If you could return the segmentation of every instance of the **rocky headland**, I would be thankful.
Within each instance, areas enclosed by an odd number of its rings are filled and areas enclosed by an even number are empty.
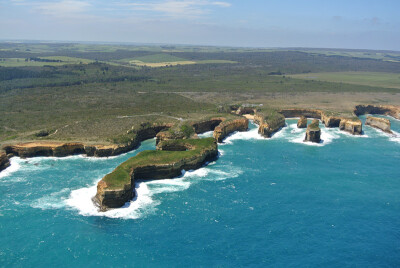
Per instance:
[[[1,171],[5,169],[10,166],[9,158],[5,152],[0,152],[0,171]]]
[[[370,126],[381,130],[387,133],[392,134],[394,133],[391,130],[391,125],[390,120],[376,117],[368,116],[366,119],[366,120],[365,124]]]
[[[277,112],[274,110],[257,110],[257,111],[254,117],[254,122],[258,124],[259,125],[258,132],[260,134],[264,137],[269,138],[271,138],[273,134],[280,130],[281,128],[285,126],[285,118],[282,114]]]
[[[303,141],[308,142],[320,143],[321,141],[320,137],[321,135],[321,131],[319,127],[319,121],[318,119],[314,119],[311,124],[309,124],[306,131],[305,140]]]
[[[160,142],[157,150],[148,151],[144,151],[126,161],[119,166],[111,173],[107,175],[98,183],[96,196],[92,199],[99,207],[101,211],[105,211],[111,208],[117,208],[122,206],[134,197],[135,180],[153,180],[171,178],[179,176],[182,170],[189,170],[199,168],[209,161],[215,160],[218,156],[218,147],[216,141],[212,138],[199,139],[169,140]]]
[[[226,120],[222,122],[217,126],[215,128],[213,133],[213,137],[218,141],[216,142],[222,142],[225,137],[236,131],[246,131],[248,128],[249,121],[248,119],[243,117],[240,117],[236,119]]]

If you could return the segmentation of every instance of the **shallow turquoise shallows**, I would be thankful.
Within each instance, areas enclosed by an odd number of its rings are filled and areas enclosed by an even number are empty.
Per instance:
[[[220,158],[206,167],[185,174],[178,179],[137,183],[137,199],[123,208],[109,211],[104,214],[97,212],[90,199],[96,192],[95,183],[119,164],[142,150],[155,148],[155,140],[145,141],[138,150],[114,158],[100,159],[83,157],[12,159],[12,166],[0,174],[0,267],[131,267],[186,267],[190,266],[245,267],[400,267],[400,138],[388,135],[366,126],[364,137],[351,136],[336,129],[322,128],[322,144],[303,143],[304,131],[296,129],[296,120],[287,120],[287,125],[271,139],[260,138],[254,125],[249,132],[233,134],[220,147]],[[400,132],[400,122],[391,118],[393,130]]]

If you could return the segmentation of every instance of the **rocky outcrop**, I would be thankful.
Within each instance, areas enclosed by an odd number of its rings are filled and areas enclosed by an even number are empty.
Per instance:
[[[4,152],[0,152],[0,171],[4,170],[5,169],[10,166],[9,158],[8,157],[6,153]]]
[[[214,129],[213,136],[217,141],[218,142],[222,142],[225,137],[236,131],[245,131],[248,129],[248,125],[249,121],[247,118],[237,118],[239,119],[226,120],[221,123]]]
[[[236,111],[236,114],[239,115],[250,114],[254,114],[256,109],[252,107],[244,107],[243,106],[239,107]]]
[[[358,116],[360,115],[369,114],[379,114],[388,115],[393,117],[397,119],[400,119],[400,108],[399,106],[387,105],[357,105],[354,110],[354,114]]]
[[[126,161],[119,166],[111,173],[107,175],[98,183],[96,196],[92,199],[99,207],[101,211],[105,211],[111,208],[117,208],[122,206],[134,197],[134,190],[135,180],[148,180],[172,178],[180,175],[182,170],[189,170],[199,168],[209,161],[216,159],[218,155],[218,149],[216,141],[212,138],[204,139],[171,140],[161,142],[159,146],[159,150],[148,151],[144,151]]]
[[[282,114],[277,112],[273,110],[268,110],[266,111],[257,111],[257,112],[254,117],[254,122],[258,124],[259,125],[258,132],[258,133],[267,138],[270,138],[275,133],[285,126],[285,118]]]
[[[193,126],[189,124],[180,124],[174,127],[173,127],[168,130],[160,132],[156,135],[156,145],[157,145],[162,141],[168,140],[187,139],[194,139],[198,138]]]
[[[291,118],[305,116],[303,117],[309,118],[320,119],[326,127],[339,127],[340,130],[348,132],[354,135],[362,135],[362,123],[360,119],[334,115],[331,113],[320,110],[314,109],[286,109],[279,111],[282,114],[287,118]]]
[[[362,124],[361,120],[357,119],[342,119],[340,122],[339,129],[343,131],[345,131],[353,135],[361,135],[362,133]]]
[[[225,118],[221,117],[216,117],[208,120],[204,120],[197,122],[192,123],[192,125],[195,131],[195,133],[200,134],[209,131],[213,131],[215,128],[217,126],[222,122],[226,120]]]
[[[387,133],[392,134],[393,134],[391,130],[391,125],[390,120],[382,118],[372,117],[373,116],[368,116],[366,120],[365,124],[370,126],[381,130]]]
[[[297,127],[300,128],[306,128],[307,126],[307,118],[303,116],[300,116],[300,118],[297,123]]]
[[[320,136],[321,138],[321,131],[319,127],[319,121],[318,119],[314,119],[311,124],[309,124],[306,131],[305,142],[309,142],[320,143],[321,141]]]

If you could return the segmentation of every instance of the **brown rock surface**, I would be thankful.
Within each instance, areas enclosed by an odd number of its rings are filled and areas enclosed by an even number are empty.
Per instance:
[[[0,171],[4,170],[5,169],[10,166],[9,158],[8,157],[6,153],[4,152],[0,152]]]
[[[227,120],[223,122],[216,127],[215,127],[213,135],[217,142],[222,142],[225,137],[236,131],[245,131],[248,129],[248,125],[249,121],[248,119],[243,117],[244,118],[240,118],[231,120]]]
[[[365,124],[370,126],[381,130],[387,133],[392,134],[390,120],[382,118],[372,117],[373,116],[368,116],[366,120]]]
[[[303,116],[300,116],[300,118],[297,123],[297,127],[300,128],[306,128],[307,126],[307,118]]]
[[[319,127],[319,120],[315,119],[314,119],[311,124],[308,125],[306,132],[305,140],[303,140],[307,142],[311,142],[320,143],[321,141],[320,137],[321,135],[321,131]]]

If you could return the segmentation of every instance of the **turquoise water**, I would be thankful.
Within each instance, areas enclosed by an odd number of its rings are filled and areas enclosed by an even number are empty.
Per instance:
[[[98,180],[128,158],[145,149],[155,149],[155,140],[145,141],[138,150],[115,158],[101,159],[83,157],[12,159],[12,166],[0,174],[0,266],[48,267],[87,266],[159,266],[216,266],[220,267],[243,266],[257,267],[274,266],[353,267],[378,266],[395,267],[400,265],[400,139],[364,126],[365,137],[356,137],[331,129],[322,128],[324,143],[317,145],[303,144],[304,132],[295,127],[296,120],[287,120],[287,126],[269,140],[261,138],[252,124],[249,132],[233,134],[219,147],[221,155],[219,160],[194,172],[186,172],[183,177],[172,180],[137,183],[138,198],[127,207],[102,214],[97,212],[90,201],[96,190],[95,186]],[[392,128],[400,133],[400,121],[392,120]]]

